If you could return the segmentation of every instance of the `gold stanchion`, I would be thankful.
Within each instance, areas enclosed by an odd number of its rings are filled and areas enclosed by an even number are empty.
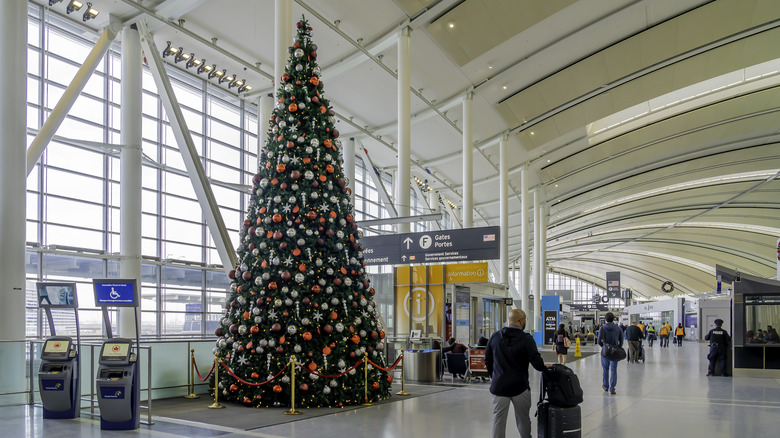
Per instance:
[[[411,395],[411,394],[405,391],[405,375],[404,354],[404,350],[401,350],[401,362],[402,374],[401,378],[402,382],[402,388],[400,392],[396,393],[396,395],[403,396],[407,396]]]
[[[218,400],[219,386],[218,372],[219,366],[219,359],[218,355],[215,355],[214,364],[214,403],[208,406],[209,409],[221,409],[226,407],[219,404]]]
[[[184,398],[191,399],[196,399],[200,397],[194,393],[194,376],[195,372],[194,367],[194,349],[190,349],[190,368],[189,394],[185,395]]]
[[[368,390],[368,359],[366,355],[363,356],[364,378],[364,403],[361,404],[365,406],[370,406],[374,404],[370,402],[369,403],[367,394]]]
[[[291,407],[289,411],[284,412],[285,415],[299,415],[303,413],[295,408],[295,371],[296,359],[294,355],[293,355],[290,362],[291,370]]]

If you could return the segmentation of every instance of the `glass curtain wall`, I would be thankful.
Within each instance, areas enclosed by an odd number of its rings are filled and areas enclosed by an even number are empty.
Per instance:
[[[102,337],[101,314],[94,304],[91,278],[119,277],[119,209],[120,205],[119,154],[113,149],[76,143],[67,139],[84,140],[104,144],[120,144],[121,66],[120,44],[114,44],[105,56],[27,180],[27,242],[26,265],[27,283],[26,336],[33,337],[46,336],[47,327],[35,300],[35,281],[76,281],[82,335]],[[143,337],[210,335],[221,316],[229,284],[198,203],[148,67],[144,66],[142,81],[142,230],[141,321]],[[171,82],[225,222],[233,246],[249,199],[248,187],[257,168],[257,109],[255,103],[246,102],[219,86],[169,66]],[[28,95],[27,110],[28,146],[99,37],[92,30],[33,3],[28,4]],[[359,220],[388,217],[363,163],[358,158],[356,165],[356,215]],[[386,187],[392,187],[392,178],[386,173],[380,174]],[[387,268],[375,268],[368,272],[387,273]],[[390,231],[392,226],[381,226],[378,231]],[[392,311],[380,304],[385,315]]]

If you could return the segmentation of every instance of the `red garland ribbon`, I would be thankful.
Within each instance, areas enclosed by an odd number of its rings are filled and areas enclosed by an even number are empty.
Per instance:
[[[395,369],[398,365],[401,359],[401,356],[399,356],[391,367],[387,368],[384,368],[376,364],[370,360],[368,360],[369,363],[375,367],[383,371],[388,372],[389,372]]]
[[[197,364],[195,361],[194,357],[191,358],[192,362],[194,366],[196,373],[201,382],[205,382],[211,375],[214,370],[215,365],[213,362],[212,365],[211,370],[210,370],[205,378],[201,377],[201,375],[199,372]]]
[[[342,373],[335,375],[323,375],[310,370],[307,368],[302,366],[301,369],[309,373],[317,376],[323,378],[337,378],[342,376],[357,368],[362,362],[362,360],[358,361],[356,364],[349,369]]]
[[[278,378],[282,374],[283,374],[288,367],[289,367],[289,363],[278,372],[275,376],[268,380],[260,383],[254,383],[246,381],[242,379],[238,376],[222,361],[220,361],[221,365],[225,368],[230,375],[240,382],[247,385],[254,386],[260,386],[271,382]]]

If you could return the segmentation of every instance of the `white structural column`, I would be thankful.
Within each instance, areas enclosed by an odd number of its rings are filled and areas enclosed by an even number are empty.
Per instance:
[[[410,129],[411,125],[410,90],[410,52],[411,40],[409,27],[404,27],[399,34],[398,45],[398,130],[398,154],[397,171],[395,180],[396,194],[395,203],[399,217],[410,217],[411,189],[411,176],[410,172],[411,162],[411,140]],[[398,233],[410,233],[410,223],[403,223],[398,225]]]
[[[462,104],[463,116],[463,158],[463,188],[462,211],[462,224],[463,228],[469,228],[473,227],[474,206],[473,195],[473,122],[472,112],[473,93],[469,92],[465,97]]]
[[[25,271],[26,161],[26,80],[16,80],[0,85],[0,340],[23,340],[25,336]],[[25,78],[27,61],[27,2],[6,2],[0,10],[0,57],[4,64],[4,74],[6,78]],[[21,364],[24,360],[24,354],[19,359]],[[9,380],[4,376],[1,380]]]
[[[118,31],[113,24],[105,28],[102,34],[56,105],[31,144],[27,151],[27,175],[30,173],[41,156],[45,148],[51,140],[95,70],[116,37]]]
[[[521,169],[520,177],[521,181],[521,187],[520,191],[521,201],[520,213],[521,225],[521,242],[520,273],[520,285],[521,301],[523,310],[528,310],[529,300],[528,298],[531,291],[530,284],[529,255],[529,234],[528,211],[528,201],[527,170],[525,164]]]
[[[8,80],[0,88],[0,340],[11,340],[19,342],[0,343],[0,369],[2,373],[0,380],[0,393],[21,392],[13,396],[2,396],[3,403],[27,403],[25,371],[25,274],[26,156],[26,89],[27,45],[27,13],[28,3],[23,1],[4,2],[0,11],[0,57],[4,64],[4,74]]]
[[[430,208],[430,213],[436,213],[440,212],[440,208],[439,201],[440,198],[439,191],[435,190],[431,190],[427,192],[428,204]],[[429,225],[429,229],[432,230],[441,229],[441,227],[437,221],[430,221]]]
[[[355,155],[356,141],[354,137],[350,137],[344,144],[343,151],[343,156],[344,160],[343,165],[344,174],[348,181],[348,186],[351,190],[350,195],[350,202],[354,207],[355,199]]]
[[[509,278],[508,273],[509,269],[508,250],[509,228],[508,203],[509,203],[508,192],[508,172],[507,147],[508,138],[506,134],[500,139],[499,152],[500,179],[499,186],[500,222],[500,284],[509,285]]]
[[[541,330],[541,292],[539,280],[541,274],[539,270],[541,264],[539,261],[541,257],[541,250],[540,252],[541,243],[539,227],[540,219],[539,209],[540,203],[540,197],[539,188],[534,189],[533,204],[534,219],[533,224],[534,228],[533,263],[533,274],[534,284],[533,288],[534,304],[533,330]]]
[[[257,172],[260,166],[262,152],[266,147],[269,123],[269,120],[273,111],[274,96],[272,92],[262,96],[258,100],[257,148],[257,160],[258,168],[253,170],[253,171]]]
[[[547,203],[545,197],[545,192],[542,188],[540,191],[539,220],[539,232],[540,240],[539,251],[540,255],[539,260],[539,286],[540,294],[544,295],[547,289],[546,276],[547,272],[546,253],[547,227],[548,214],[547,207]]]
[[[142,95],[141,79],[142,69],[142,54],[138,30],[127,26],[122,33],[121,130],[121,143],[123,147],[120,154],[120,244],[122,258],[120,262],[120,277],[137,279],[140,285],[141,269],[141,233],[142,151],[141,147],[142,139],[142,111],[141,107]],[[140,308],[120,308],[118,331],[120,337],[134,338],[136,333],[136,316],[140,325]],[[139,312],[134,317],[133,311]]]
[[[274,94],[278,91],[279,81],[284,72],[285,66],[289,56],[287,49],[292,43],[292,0],[275,0],[275,41],[274,64]]]

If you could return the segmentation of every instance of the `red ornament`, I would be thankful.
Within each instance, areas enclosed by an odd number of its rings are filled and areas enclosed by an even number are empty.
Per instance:
[[[297,180],[299,179],[301,175],[299,171],[297,170],[293,170],[290,175],[293,180]]]
[[[276,348],[276,352],[282,354],[280,353],[284,353],[284,348],[281,346],[280,346]]]
[[[316,212],[314,211],[309,211],[306,215],[309,220],[315,220],[317,216]]]
[[[338,314],[334,311],[332,311],[331,314],[331,319],[336,320],[338,318]]]
[[[309,332],[304,332],[302,336],[304,340],[308,341],[312,339],[312,334]]]
[[[317,367],[316,363],[312,362],[311,361],[308,365],[309,370],[314,371],[318,368]]]
[[[282,81],[284,82],[288,82],[290,78],[289,74],[286,73],[282,75]]]
[[[308,384],[304,383],[299,386],[299,388],[300,390],[306,392],[304,391],[308,391],[309,387]]]
[[[268,288],[272,290],[276,290],[278,286],[276,282],[272,282],[268,284]]]
[[[316,294],[317,293],[319,293],[321,289],[319,285],[313,285],[311,288],[312,292]]]
[[[341,278],[337,278],[339,277],[335,278],[334,277],[333,284],[336,286],[341,286],[342,282]]]
[[[273,221],[277,223],[281,222],[282,220],[282,215],[277,213],[272,216]]]
[[[288,106],[288,110],[291,112],[296,112],[298,108],[297,104],[293,103],[292,103]]]
[[[370,333],[371,338],[372,340],[376,340],[378,337],[378,333],[374,330],[373,329]]]
[[[238,390],[238,386],[235,384],[231,384],[229,388],[231,392],[234,392]]]
[[[273,234],[273,239],[277,241],[281,240],[283,237],[283,233],[282,235],[281,231],[275,231]]]
[[[304,299],[303,297],[302,304],[307,305],[310,303],[310,299],[307,297],[305,297]]]
[[[360,337],[356,334],[350,338],[353,343],[358,344],[360,341]]]
[[[252,278],[252,273],[249,271],[245,271],[242,275],[243,280],[248,281],[250,281]]]
[[[280,323],[274,323],[271,328],[272,331],[275,332],[281,331],[282,328]]]
[[[279,385],[275,385],[273,388],[273,392],[277,393],[281,393],[282,391],[282,387]]]
[[[331,349],[327,346],[325,346],[322,350],[323,355],[327,356],[328,355],[331,353]]]
[[[255,372],[254,371],[251,375],[252,378],[254,379],[258,379],[260,377],[259,373]]]
[[[276,171],[279,173],[284,173],[286,169],[286,165],[281,163],[276,166]]]
[[[251,221],[247,219],[248,220],[244,220],[243,224],[244,228],[249,228],[251,225]]]
[[[372,387],[374,390],[379,389],[379,382],[376,382],[376,381],[372,383]]]
[[[319,98],[317,96],[313,96],[311,99],[312,102],[316,104],[317,103],[319,102]]]
[[[380,339],[384,339],[385,337],[385,333],[384,331],[380,331],[379,334]]]
[[[231,279],[235,279],[236,273],[236,271],[235,270],[231,270],[228,274],[228,277]]]
[[[333,327],[329,324],[325,324],[327,325],[323,326],[323,331],[327,334],[331,334],[333,331]]]
[[[287,271],[286,271],[281,274],[282,281],[289,281],[292,277],[291,273]]]
[[[393,377],[392,376],[388,374],[386,377],[388,382],[388,383],[392,383],[393,379]]]
[[[289,245],[285,242],[281,242],[279,246],[281,248],[279,249],[285,250],[288,246]]]
[[[259,333],[260,329],[259,326],[255,325],[250,328],[250,333],[254,335]]]

